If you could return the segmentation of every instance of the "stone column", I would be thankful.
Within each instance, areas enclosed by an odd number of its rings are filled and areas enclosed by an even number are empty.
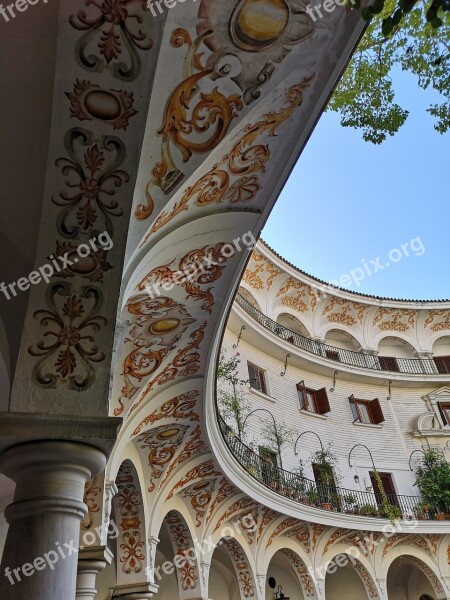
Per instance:
[[[97,592],[96,585],[97,576],[104,568],[112,562],[113,555],[109,549],[104,547],[99,547],[95,548],[87,548],[79,551],[78,562],[78,568],[76,590],[76,600],[95,600]]]
[[[74,418],[9,413],[2,415],[0,426],[0,470],[17,483],[13,503],[6,508],[5,514],[9,527],[0,569],[0,600],[75,600],[80,524],[87,508],[83,501],[85,482],[104,470],[108,454],[117,433],[117,420],[88,418],[84,421],[82,417]],[[26,439],[29,432],[34,429],[35,438],[23,443],[17,443],[18,439]]]

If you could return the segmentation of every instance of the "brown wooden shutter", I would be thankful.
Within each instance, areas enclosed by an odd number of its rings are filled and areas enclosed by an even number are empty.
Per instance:
[[[395,357],[390,357],[378,356],[380,364],[382,370],[385,370],[393,372],[399,372],[399,368],[397,360]]]
[[[379,424],[385,421],[384,417],[379,400],[376,398],[368,403],[370,408],[371,414],[373,421],[374,424]]]
[[[444,424],[444,425],[449,424],[448,420],[446,416],[446,414],[443,409],[441,405],[441,403],[437,403],[440,413],[442,420]]]
[[[318,414],[325,414],[331,411],[330,406],[328,399],[326,388],[321,388],[315,392],[315,397],[317,408]]]
[[[348,398],[350,403],[354,421],[355,422],[360,420],[360,418],[355,401],[355,398],[353,394]]]
[[[448,356],[444,356],[440,357],[434,357],[434,361],[437,369],[439,373],[443,374],[447,374],[450,373],[450,357]]]
[[[306,388],[303,380],[297,384],[297,388],[298,392],[300,392],[299,396],[300,408],[302,410],[304,410],[306,406]]]
[[[255,367],[252,363],[248,362],[249,381],[250,385],[253,389],[257,387],[257,375]]]

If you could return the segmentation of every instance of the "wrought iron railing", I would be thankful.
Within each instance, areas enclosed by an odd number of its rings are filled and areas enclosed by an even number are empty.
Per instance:
[[[382,357],[363,352],[358,352],[331,346],[309,338],[287,328],[272,320],[257,309],[241,295],[237,294],[236,301],[244,310],[266,329],[295,346],[313,354],[341,363],[372,370],[396,372],[411,374],[439,374],[434,360],[422,358],[406,358]]]
[[[364,516],[383,518],[388,518],[388,515],[383,513],[380,496],[376,493],[359,491],[322,484],[276,466],[256,453],[241,440],[226,423],[219,414],[219,423],[225,441],[232,454],[243,468],[260,483],[281,495],[303,504],[331,511]],[[435,513],[419,496],[409,496],[393,494],[388,494],[387,499],[392,506],[398,507],[401,518],[406,519],[421,519],[431,520],[435,518]]]

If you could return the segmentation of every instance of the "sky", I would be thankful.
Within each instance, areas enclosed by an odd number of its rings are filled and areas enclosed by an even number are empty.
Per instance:
[[[311,275],[353,291],[392,298],[433,300],[450,298],[450,133],[442,135],[433,129],[434,119],[425,110],[437,97],[434,92],[419,89],[413,76],[400,71],[393,74],[397,103],[411,112],[407,121],[397,134],[378,146],[363,141],[361,131],[341,127],[338,113],[324,113],[279,198],[262,233],[262,239],[290,262]]]

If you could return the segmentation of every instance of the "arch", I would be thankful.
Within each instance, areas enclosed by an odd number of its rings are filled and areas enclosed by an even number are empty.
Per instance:
[[[259,304],[252,293],[245,288],[241,286],[240,286],[237,293],[241,295],[248,302],[255,308],[259,311],[262,312]]]
[[[247,556],[241,544],[235,538],[229,537],[223,537],[218,542],[216,549],[213,554],[213,560],[218,548],[225,551],[232,564],[233,568],[239,588],[240,600],[245,600],[249,598],[258,598],[258,591],[256,587],[256,581],[250,560]]]
[[[144,499],[142,495],[141,487],[136,469],[131,459],[126,459],[119,469],[116,479],[117,493],[112,502],[114,518],[117,529],[116,548],[117,588],[131,584],[147,582],[149,574],[148,563],[148,552],[146,540],[146,526],[144,508]]]
[[[337,576],[334,579],[338,581],[339,586],[345,582],[349,585],[348,577],[351,577],[350,573],[356,574],[367,595],[367,599],[378,599],[380,598],[378,589],[374,579],[370,572],[369,565],[364,563],[359,551],[356,547],[349,550],[348,546],[342,545],[342,552],[337,552],[337,547],[333,548],[333,552],[325,560],[325,555],[322,559],[322,564],[326,566],[325,586],[327,599],[333,600],[334,596],[330,590],[329,577]],[[347,592],[349,597],[353,597],[351,593]]]
[[[380,356],[386,356],[398,358],[415,358],[417,353],[416,350],[407,337],[401,334],[394,336],[389,336],[383,335],[377,339],[377,349]]]
[[[309,331],[305,324],[297,317],[286,311],[279,313],[276,317],[276,322],[288,329],[305,337],[310,338],[311,336]]]
[[[439,335],[432,341],[432,352],[435,357],[444,356],[450,356],[450,335]]]
[[[414,585],[414,593],[421,592],[426,595],[430,595],[435,600],[444,600],[447,596],[443,586],[435,569],[430,566],[424,559],[409,553],[396,555],[390,563],[387,571],[387,582],[389,598],[396,600],[396,598],[392,591],[394,584],[398,582],[403,588],[406,598],[410,598],[409,589]],[[422,581],[417,577],[417,573],[414,569],[422,574]],[[424,582],[425,578],[428,584],[428,590]]]
[[[198,549],[195,544],[191,531],[188,524],[179,511],[175,510],[170,510],[164,518],[161,529],[165,528],[168,537],[172,548],[173,564],[176,575],[178,587],[178,596],[179,600],[187,600],[193,598],[203,597],[198,560]],[[155,570],[156,579],[160,579],[160,565]],[[162,535],[158,536],[161,540]]]
[[[324,335],[325,344],[346,350],[356,351],[360,351],[362,347],[361,343],[358,340],[353,334],[346,330],[342,328],[330,327],[329,329],[325,330]]]
[[[275,537],[269,547],[262,546],[258,556],[257,568],[257,572],[268,573],[270,564],[274,556],[278,553],[283,553],[283,556],[289,561],[292,568],[300,585],[305,598],[316,598],[317,592],[313,577],[311,575],[312,565],[307,554],[294,539],[283,537]]]

